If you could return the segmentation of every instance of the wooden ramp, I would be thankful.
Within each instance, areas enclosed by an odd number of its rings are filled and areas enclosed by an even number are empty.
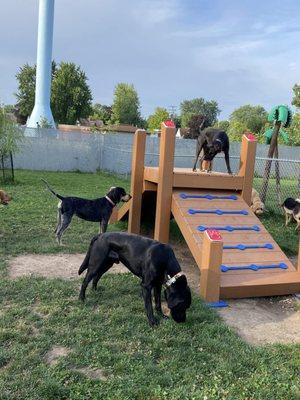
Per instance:
[[[230,269],[220,273],[220,298],[237,298],[259,296],[267,296],[291,294],[300,291],[300,274],[292,264],[243,199],[237,192],[207,190],[173,189],[171,211],[200,269],[202,264],[202,255],[203,231],[199,231],[199,225],[201,229],[212,228],[221,228],[219,231],[222,236],[224,246],[230,246],[245,245],[246,249],[223,249],[222,265]],[[190,196],[203,196],[210,195],[223,196],[235,196],[235,200],[227,199],[190,198]],[[263,268],[256,270],[239,268],[251,265],[256,265]],[[260,248],[246,248],[257,244]],[[238,270],[231,270],[232,267],[238,267]],[[229,230],[221,230],[229,226]],[[234,214],[241,211],[243,214]],[[251,230],[242,230],[246,228]]]

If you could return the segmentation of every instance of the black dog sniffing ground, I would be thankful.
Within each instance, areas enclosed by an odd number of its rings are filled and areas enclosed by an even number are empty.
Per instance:
[[[171,247],[154,240],[140,236],[121,232],[108,232],[95,236],[92,240],[85,258],[77,273],[81,274],[87,268],[87,272],[81,287],[80,296],[81,301],[85,299],[85,291],[90,281],[93,280],[93,288],[97,289],[97,284],[102,275],[110,269],[114,261],[119,260],[135,275],[141,278],[142,295],[144,300],[145,308],[149,323],[152,326],[157,325],[159,321],[154,317],[151,295],[153,290],[156,311],[161,317],[166,317],[163,313],[161,307],[161,291],[163,284],[165,287],[164,294],[173,319],[178,323],[186,321],[186,310],[191,306],[191,292],[186,279]]]

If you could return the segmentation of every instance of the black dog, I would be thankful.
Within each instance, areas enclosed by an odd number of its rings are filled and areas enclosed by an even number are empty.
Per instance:
[[[232,174],[230,166],[229,155],[229,140],[228,136],[225,131],[220,130],[215,128],[209,127],[202,130],[203,122],[199,129],[200,133],[197,139],[196,153],[196,157],[195,162],[193,167],[193,171],[196,171],[196,168],[200,153],[203,148],[203,155],[200,160],[200,171],[201,169],[201,165],[203,160],[212,161],[217,154],[224,151],[225,160],[228,173]]]
[[[285,223],[286,227],[293,218],[294,218],[297,224],[296,229],[300,229],[300,199],[288,198],[283,202],[282,206],[284,210],[285,214],[286,221]]]
[[[153,326],[158,324],[158,320],[154,317],[151,296],[153,290],[156,310],[161,316],[165,317],[161,308],[161,293],[162,285],[165,284],[165,297],[173,319],[177,322],[185,322],[186,318],[186,310],[190,307],[191,301],[191,293],[187,283],[186,277],[182,274],[180,266],[170,246],[141,236],[118,232],[109,232],[97,236],[93,238],[85,258],[77,273],[81,274],[87,268],[87,273],[81,287],[80,296],[81,301],[85,299],[85,292],[89,283],[93,278],[93,287],[96,289],[98,281],[104,273],[109,270],[116,259],[121,261],[132,273],[141,278],[142,293],[144,300],[146,312],[150,325]]]
[[[109,191],[105,197],[92,200],[84,199],[76,197],[64,197],[54,192],[47,182],[43,179],[42,179],[51,193],[61,200],[58,205],[58,221],[55,233],[59,244],[61,244],[61,238],[64,232],[68,228],[74,214],[80,218],[89,221],[96,222],[100,222],[100,232],[102,233],[106,232],[107,226],[114,207],[121,201],[125,202],[130,201],[131,197],[122,187],[111,187]]]

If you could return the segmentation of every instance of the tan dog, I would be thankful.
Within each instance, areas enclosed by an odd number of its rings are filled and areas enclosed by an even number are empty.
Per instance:
[[[0,190],[0,204],[7,205],[8,205],[9,201],[11,201],[11,196],[8,195],[4,190]]]
[[[263,214],[265,210],[265,206],[263,202],[261,200],[258,192],[253,188],[252,187],[251,204],[251,208],[253,212],[257,215],[261,215]]]
[[[204,172],[211,172],[212,170],[212,168],[213,162],[208,160],[203,160],[201,164],[201,171]]]

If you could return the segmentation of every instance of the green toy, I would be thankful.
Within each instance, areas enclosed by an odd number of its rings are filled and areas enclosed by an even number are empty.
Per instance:
[[[287,105],[278,105],[274,107],[273,107],[268,115],[268,121],[273,123],[274,125],[279,122],[280,122],[282,128],[283,127],[287,128],[291,125],[292,119],[292,112]],[[266,140],[266,144],[270,144],[274,130],[274,127],[266,130],[264,134]],[[288,143],[288,133],[284,130],[280,128],[279,133],[280,137],[281,136],[285,143]]]

